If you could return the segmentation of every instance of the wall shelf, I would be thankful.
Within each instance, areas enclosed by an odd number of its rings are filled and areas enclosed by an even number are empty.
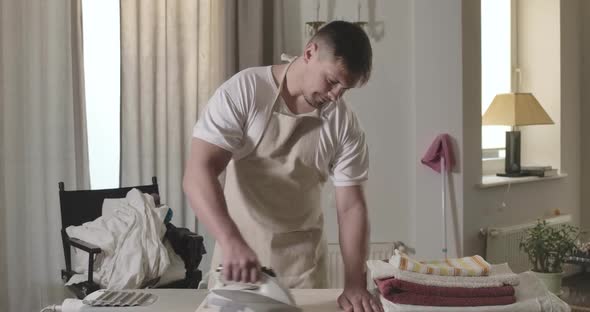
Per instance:
[[[486,175],[482,176],[482,181],[477,186],[480,188],[488,188],[506,185],[511,184],[517,184],[535,182],[547,181],[551,180],[562,179],[568,176],[567,173],[560,173],[556,176],[544,177],[529,176],[525,177],[516,177],[512,178],[506,177],[501,177],[494,175]]]

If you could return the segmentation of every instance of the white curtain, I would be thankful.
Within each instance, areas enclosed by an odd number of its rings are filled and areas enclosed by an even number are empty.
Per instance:
[[[204,106],[212,93],[223,81],[239,70],[246,67],[272,63],[274,41],[266,41],[262,38],[268,33],[272,39],[274,33],[272,29],[273,1],[263,0],[238,1],[234,0],[205,0],[195,1],[173,0],[121,0],[121,46],[122,52],[121,101],[121,167],[120,180],[122,186],[135,185],[149,182],[154,175],[158,177],[162,199],[174,210],[173,223],[196,230],[194,214],[188,205],[181,186],[185,162],[189,152],[192,129],[197,119],[198,113]]]
[[[218,72],[209,66],[219,54],[212,50],[218,43],[219,37],[213,35],[220,25],[215,23],[219,1],[205,1],[121,0],[121,46],[122,52],[121,101],[121,167],[120,180],[122,186],[150,183],[152,176],[158,176],[161,197],[174,211],[173,221],[177,225],[194,227],[194,215],[187,209],[181,186],[184,162],[188,151],[188,136],[198,110],[198,103],[205,101],[214,85],[221,79]]]
[[[81,10],[79,0],[0,0],[0,130],[0,178],[0,311],[37,311],[49,304],[60,303],[64,295],[64,287],[60,277],[60,269],[64,267],[63,251],[60,234],[61,225],[58,192],[58,181],[64,181],[67,188],[89,188],[89,179],[84,104],[81,31]]]

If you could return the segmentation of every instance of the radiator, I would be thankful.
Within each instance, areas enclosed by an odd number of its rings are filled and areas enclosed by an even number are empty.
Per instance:
[[[339,244],[335,243],[328,243],[328,288],[343,288],[344,284],[344,268]],[[368,259],[375,260],[383,260],[388,259],[393,255],[393,251],[399,246],[405,246],[400,242],[388,242],[386,243],[371,243],[369,246],[369,252]],[[372,280],[367,276],[367,285],[369,288],[373,288],[374,284]]]
[[[524,252],[519,249],[520,242],[526,235],[526,230],[535,226],[537,221],[529,223],[506,227],[491,227],[487,229],[486,236],[486,260],[493,264],[508,263],[511,268],[514,272],[519,273],[529,270],[531,266],[527,256]],[[571,215],[564,215],[546,219],[549,224],[557,226],[564,224],[569,224],[572,220]]]

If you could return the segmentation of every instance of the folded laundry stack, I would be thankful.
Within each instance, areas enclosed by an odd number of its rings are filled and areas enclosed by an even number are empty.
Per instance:
[[[479,256],[431,261],[417,261],[400,252],[396,251],[389,261],[371,260],[367,262],[369,269],[382,297],[393,303],[400,304],[428,306],[465,307],[508,305],[516,302],[514,286],[518,285],[519,281],[518,275],[514,274],[507,265],[492,266]]]

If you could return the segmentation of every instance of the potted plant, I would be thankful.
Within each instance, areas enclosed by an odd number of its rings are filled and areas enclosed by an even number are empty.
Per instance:
[[[576,250],[576,240],[580,230],[576,227],[571,225],[549,225],[546,220],[539,220],[535,226],[527,230],[525,236],[520,242],[519,246],[528,256],[529,261],[532,265],[532,270],[543,282],[552,293],[559,294],[561,290],[561,283],[563,272],[564,261]]]
[[[582,266],[584,273],[587,267],[590,266],[590,237],[582,237],[588,234],[588,231],[580,230],[580,238],[576,242],[576,249],[571,257],[570,256],[567,262],[577,264]]]

